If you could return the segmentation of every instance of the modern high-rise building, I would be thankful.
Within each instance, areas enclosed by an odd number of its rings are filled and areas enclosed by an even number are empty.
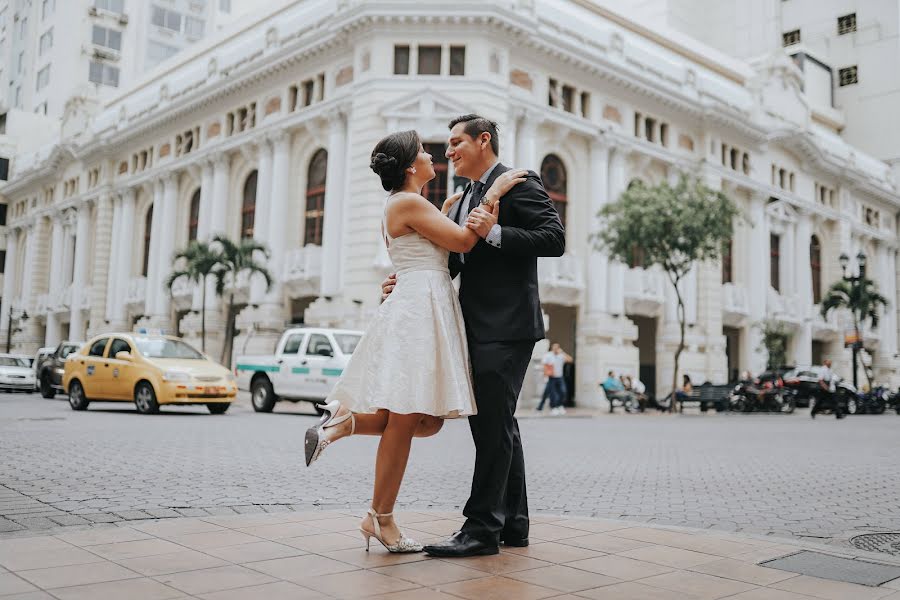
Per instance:
[[[130,86],[145,73],[190,45],[225,27],[244,14],[252,4],[246,0],[0,0],[0,111],[15,109],[58,117],[62,115],[70,98],[77,96],[95,97],[104,100]]]

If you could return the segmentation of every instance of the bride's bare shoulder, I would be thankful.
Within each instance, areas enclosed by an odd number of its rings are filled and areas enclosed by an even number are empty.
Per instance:
[[[388,212],[399,211],[403,211],[416,208],[417,207],[421,208],[423,203],[430,205],[430,203],[422,195],[411,192],[400,192],[391,197],[388,207]]]

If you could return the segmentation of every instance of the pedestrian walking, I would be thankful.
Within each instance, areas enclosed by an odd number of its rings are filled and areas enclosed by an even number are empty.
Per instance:
[[[566,411],[563,405],[567,392],[564,376],[564,365],[573,362],[573,358],[562,350],[560,344],[554,342],[548,352],[544,355],[542,362],[547,381],[541,401],[536,410],[542,412],[545,401],[549,398],[551,415],[564,415]]]
[[[810,416],[814,419],[817,413],[830,407],[835,415],[836,419],[841,419],[844,417],[840,403],[840,400],[836,392],[836,384],[835,377],[831,369],[832,363],[831,359],[824,359],[820,375],[819,384],[816,390],[816,401],[811,410]]]

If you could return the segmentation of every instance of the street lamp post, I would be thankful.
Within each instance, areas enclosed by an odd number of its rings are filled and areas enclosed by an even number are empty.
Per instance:
[[[858,296],[858,287],[864,285],[866,271],[867,257],[861,250],[856,257],[858,269],[858,274],[855,276],[847,274],[847,268],[849,261],[849,257],[845,252],[840,255],[839,260],[842,270],[842,279],[850,285],[852,298]],[[855,309],[851,309],[854,321],[855,338],[851,346],[852,352],[853,378],[853,386],[858,389],[857,361],[859,350],[862,346],[862,342],[859,330],[859,322],[862,316],[857,314]]]
[[[14,307],[10,303],[8,314],[8,325],[6,345],[6,352],[9,353],[11,348],[11,338],[14,331],[18,332],[17,325],[21,322],[27,321],[28,317],[27,311],[22,310],[20,315],[14,317]]]

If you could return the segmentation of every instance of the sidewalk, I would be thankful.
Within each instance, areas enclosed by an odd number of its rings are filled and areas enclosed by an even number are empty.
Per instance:
[[[357,529],[361,513],[313,511],[139,521],[85,528],[60,528],[54,535],[8,534],[0,537],[0,599],[159,600],[189,598],[219,600],[264,598],[268,600],[370,597],[388,600],[540,600],[545,598],[635,600],[711,600],[721,598],[740,600],[900,600],[900,578],[874,588],[759,566],[764,561],[796,553],[809,545],[712,532],[645,526],[617,521],[540,516],[533,519],[530,548],[503,549],[498,556],[453,560],[430,559],[423,554],[390,555],[378,544],[367,554]],[[397,515],[407,534],[424,542],[439,539],[455,530],[461,522],[458,513],[404,512]],[[858,553],[856,557],[900,566],[900,561],[889,556]],[[843,551],[824,550],[835,556]]]

